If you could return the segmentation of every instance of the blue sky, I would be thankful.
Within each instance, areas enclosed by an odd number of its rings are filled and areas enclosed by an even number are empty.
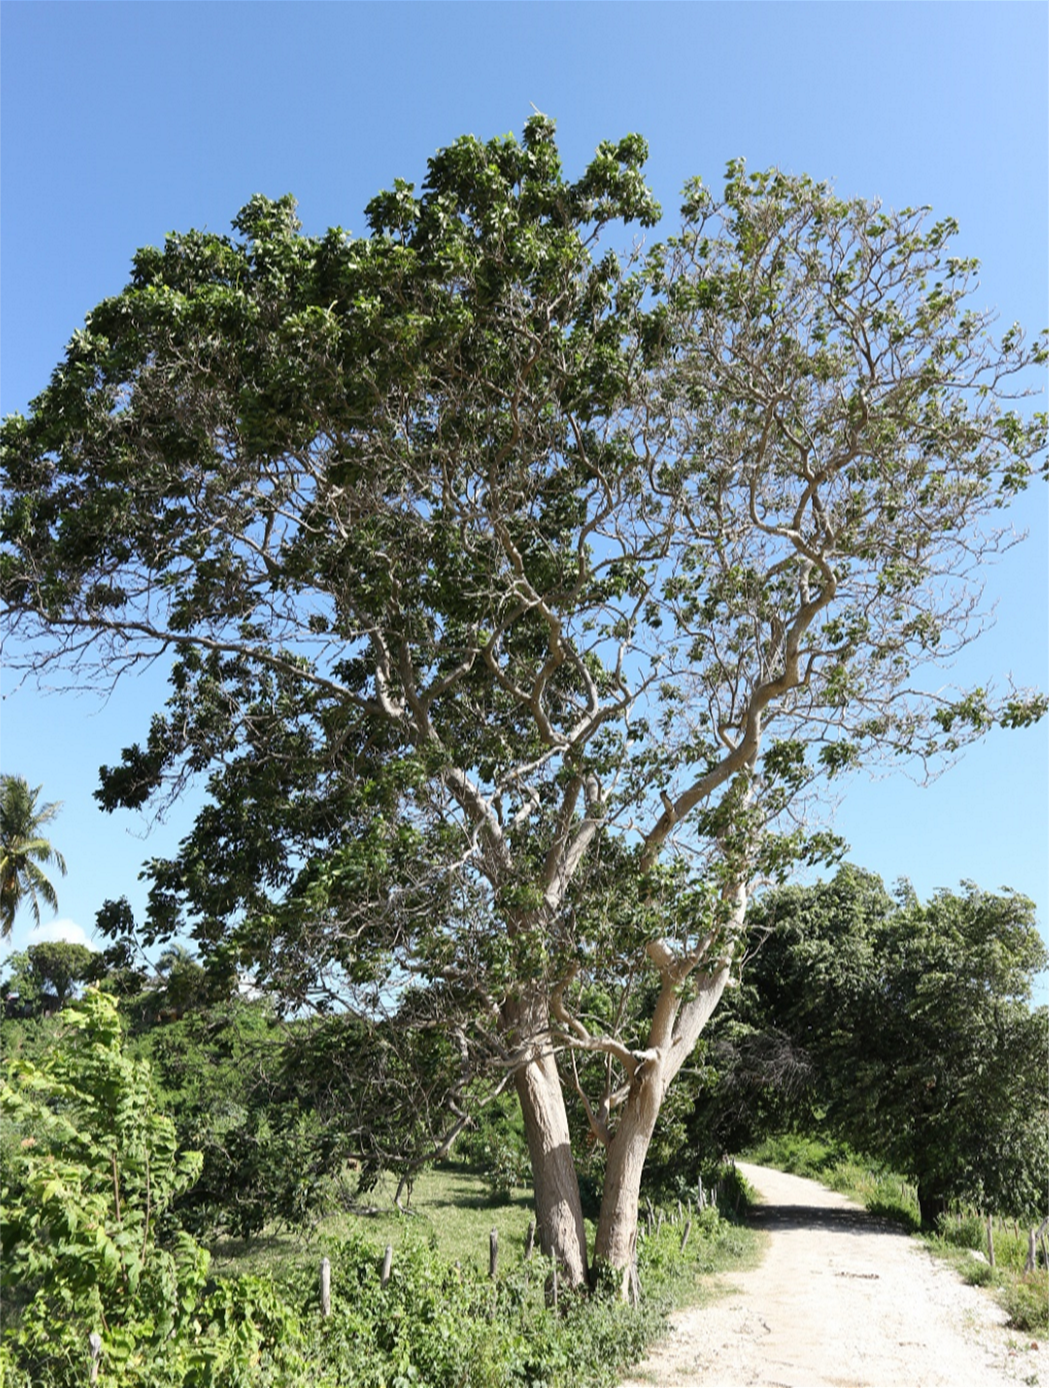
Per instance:
[[[192,225],[222,231],[253,192],[296,194],[306,231],[364,228],[364,203],[398,176],[421,181],[427,156],[465,131],[484,137],[520,129],[534,106],[557,118],[566,169],[577,174],[599,141],[639,130],[651,143],[650,178],[672,226],[680,186],[695,173],[716,186],[730,157],[835,180],[841,194],[879,197],[894,207],[928,203],[961,221],[961,250],[983,260],[980,302],[1036,330],[1047,321],[1047,9],[1043,4],[393,3],[26,3],[2,4],[0,144],[3,209],[0,412],[26,409],[92,305],[123,287],[134,249]],[[1044,929],[1047,916],[1047,736],[1045,728],[993,737],[927,789],[900,778],[851,783],[836,820],[855,861],[891,879],[908,875],[922,896],[967,877],[991,890],[1008,884],[1035,898]],[[0,763],[65,804],[52,832],[70,867],[59,887],[61,918],[89,932],[103,899],[125,894],[141,909],[138,867],[146,856],[167,851],[189,824],[183,808],[155,827],[132,815],[104,816],[91,799],[99,766],[142,735],[165,694],[161,671],[115,689],[107,703],[73,692],[44,694],[4,676]],[[1009,518],[1030,536],[988,573],[988,595],[998,603],[997,627],[969,653],[951,678],[1047,685],[1047,489],[1039,484]],[[17,923],[12,943],[25,946],[31,922],[27,914]]]

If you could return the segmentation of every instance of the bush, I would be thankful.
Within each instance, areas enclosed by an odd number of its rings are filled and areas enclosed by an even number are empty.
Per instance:
[[[497,1103],[484,1113],[474,1128],[464,1133],[458,1143],[458,1155],[481,1172],[494,1203],[501,1203],[511,1198],[515,1189],[529,1185],[531,1177],[529,1157],[519,1114]]]
[[[207,1285],[209,1256],[189,1234],[175,1228],[162,1243],[158,1235],[177,1195],[193,1183],[200,1170],[200,1154],[178,1151],[173,1123],[157,1109],[148,1065],[125,1054],[123,1031],[113,999],[90,989],[82,1001],[62,1014],[64,1029],[52,1050],[39,1062],[11,1061],[0,1099],[9,1134],[3,1153],[3,1290],[7,1316],[0,1360],[11,1388],[71,1388],[86,1381],[91,1333],[101,1334],[104,1382],[114,1388],[264,1384],[294,1359],[295,1318],[269,1285],[246,1278]]]

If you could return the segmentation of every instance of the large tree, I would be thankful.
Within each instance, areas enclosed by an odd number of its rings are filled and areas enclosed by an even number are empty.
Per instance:
[[[994,724],[1026,722],[1041,706],[1014,694],[922,692],[921,668],[949,656],[978,629],[979,562],[1000,544],[999,507],[1032,473],[1044,433],[1007,403],[1043,352],[968,306],[976,265],[949,252],[953,224],[837,197],[825,184],[730,165],[722,200],[690,183],[679,236],[624,251],[619,223],[655,224],[639,136],[602,146],[577,182],[563,177],[550,120],[536,115],[518,141],[462,139],[433,157],[421,193],[402,181],[369,204],[369,235],[303,235],[291,199],[252,198],[228,237],[191,231],[137,254],[129,287],[93,310],[31,412],[4,424],[3,601],[33,666],[64,660],[108,678],[163,653],[173,657],[170,705],[103,776],[103,804],[134,806],[207,772],[210,798],[175,860],[151,864],[150,939],[189,927],[209,968],[248,966],[293,1003],[350,1004],[362,1019],[386,1009],[462,1054],[463,1093],[484,1064],[513,1078],[528,1135],[542,1245],[581,1284],[589,1265],[564,1092],[576,1087],[607,1174],[594,1254],[631,1277],[640,1175],[661,1102],[724,990],[743,935],[750,884],[830,842],[799,827],[799,803],[818,782],[883,750],[928,761]]]
[[[57,913],[58,905],[56,890],[41,865],[54,865],[64,877],[67,866],[62,855],[50,842],[43,831],[61,809],[61,802],[37,805],[42,787],[31,788],[24,777],[5,773],[0,778],[0,936],[6,939],[11,933],[17,912],[27,902],[36,924],[40,924],[40,901]]]

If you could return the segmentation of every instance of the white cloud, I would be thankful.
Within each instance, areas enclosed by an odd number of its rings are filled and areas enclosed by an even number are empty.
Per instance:
[[[71,943],[83,944],[93,951],[97,952],[97,946],[92,943],[81,926],[69,918],[59,918],[48,924],[34,927],[29,933],[26,942],[27,946],[47,941],[59,941]]]

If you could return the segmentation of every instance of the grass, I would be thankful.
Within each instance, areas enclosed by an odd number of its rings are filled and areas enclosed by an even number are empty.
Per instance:
[[[262,1235],[250,1240],[224,1239],[212,1246],[213,1269],[217,1274],[264,1273],[287,1261],[300,1262],[324,1242],[345,1239],[357,1234],[380,1246],[391,1245],[396,1251],[406,1238],[436,1242],[437,1251],[446,1262],[488,1268],[490,1230],[497,1229],[500,1261],[523,1258],[527,1229],[532,1217],[532,1192],[518,1188],[509,1199],[493,1200],[481,1176],[462,1166],[448,1165],[422,1172],[415,1181],[407,1213],[394,1204],[397,1185],[395,1178],[384,1178],[355,1208],[330,1213],[307,1232],[291,1232],[272,1225]]]
[[[265,1274],[287,1263],[302,1264],[315,1255],[319,1261],[323,1244],[359,1235],[380,1246],[391,1245],[395,1253],[406,1239],[433,1243],[442,1260],[488,1270],[490,1230],[497,1230],[500,1268],[522,1261],[533,1210],[531,1190],[519,1186],[509,1197],[494,1198],[481,1174],[460,1164],[448,1164],[421,1172],[415,1181],[407,1213],[395,1207],[396,1179],[384,1177],[356,1208],[330,1213],[306,1233],[272,1226],[251,1240],[223,1239],[212,1245],[212,1270],[216,1275]],[[674,1278],[674,1302],[688,1305],[703,1292],[702,1284],[694,1281],[736,1268],[753,1266],[760,1258],[761,1238],[756,1232],[726,1220],[707,1220],[704,1239],[695,1239],[694,1258],[685,1265],[693,1274]],[[665,1225],[668,1250],[673,1239],[680,1241],[681,1229],[672,1235]],[[594,1227],[587,1221],[588,1241],[592,1247]],[[665,1272],[672,1262],[668,1255],[659,1262]]]
[[[1011,1327],[1019,1330],[1044,1335],[1049,1332],[1049,1269],[1043,1266],[1028,1274],[1024,1273],[1028,1247],[1028,1231],[1009,1220],[993,1220],[995,1267],[991,1268],[988,1258],[986,1218],[974,1210],[956,1210],[943,1217],[935,1234],[922,1236],[934,1253],[950,1262],[967,1283],[989,1287],[1009,1314]]]
[[[845,1145],[802,1135],[791,1134],[769,1139],[745,1154],[747,1160],[815,1179],[863,1205],[872,1213],[892,1220],[919,1237],[933,1253],[950,1263],[967,1283],[988,1287],[1009,1315],[1012,1328],[1030,1333],[1049,1334],[1049,1270],[1042,1266],[1029,1275],[1023,1272],[1028,1246],[1027,1231],[1006,1220],[995,1220],[994,1239],[996,1267],[972,1255],[987,1255],[986,1219],[975,1211],[955,1210],[942,1218],[935,1233],[922,1232],[915,1188],[894,1172],[858,1156]]]

